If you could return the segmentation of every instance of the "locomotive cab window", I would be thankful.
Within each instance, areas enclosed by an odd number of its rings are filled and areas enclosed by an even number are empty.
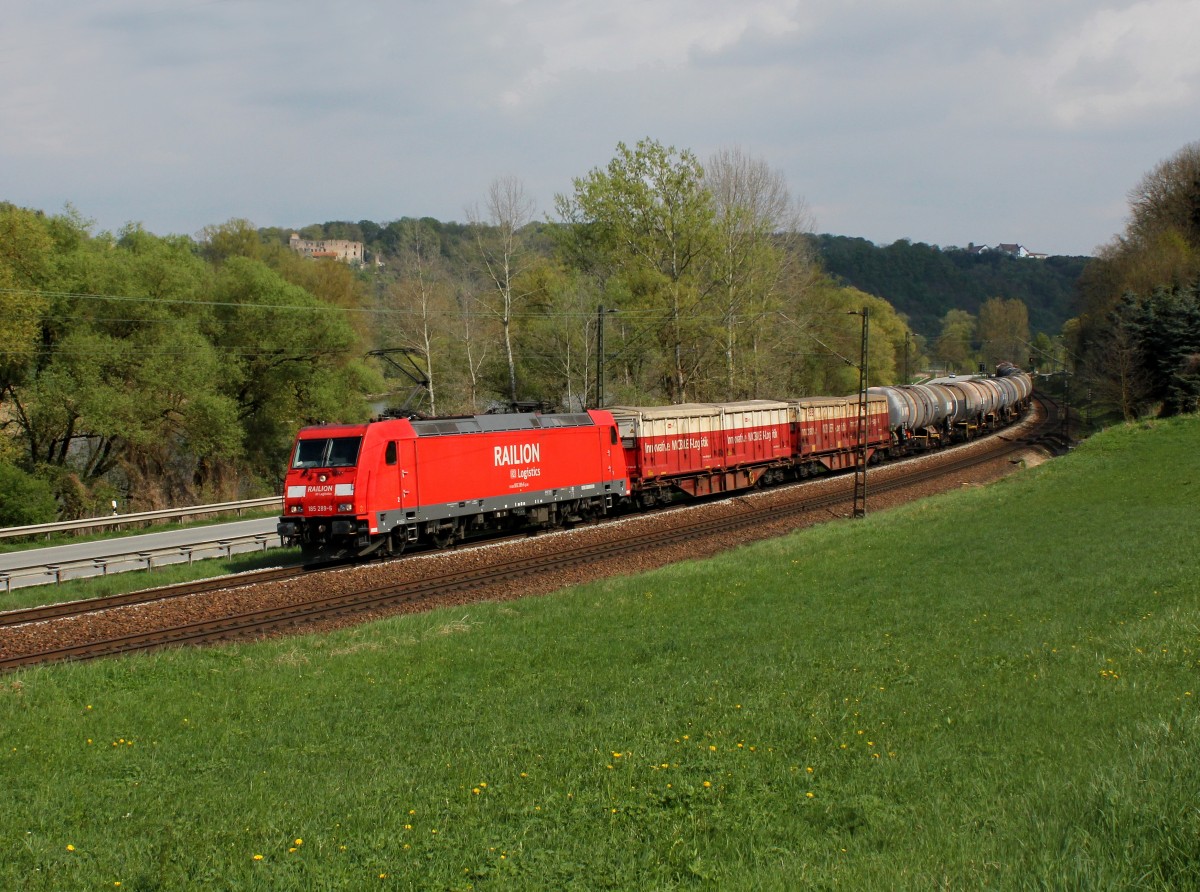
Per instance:
[[[397,446],[395,441],[388,441],[385,453],[385,463],[390,466],[397,464]]]
[[[318,468],[351,467],[356,464],[361,442],[361,436],[339,437],[304,439],[298,442],[293,463],[293,468]]]

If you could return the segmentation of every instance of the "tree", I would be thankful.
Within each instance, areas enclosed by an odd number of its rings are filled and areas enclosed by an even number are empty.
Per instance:
[[[973,339],[977,322],[971,314],[963,310],[954,309],[947,312],[943,319],[941,333],[936,343],[936,359],[941,361],[950,372],[963,371],[971,368],[974,364]]]
[[[353,350],[356,337],[342,310],[322,302],[303,289],[288,282],[258,261],[237,257],[223,263],[213,287],[214,312],[210,325],[210,339],[226,355],[220,391],[235,402],[246,455],[256,473],[278,477],[296,430],[303,425],[335,421],[347,422],[364,420],[370,414],[362,394],[381,389],[382,382],[369,372]]]
[[[404,348],[419,358],[419,363],[426,373],[430,413],[436,415],[438,411],[438,399],[443,364],[450,365],[449,348],[452,342],[452,329],[455,313],[454,290],[443,267],[435,234],[424,222],[408,219],[402,224],[400,250],[396,263],[398,279],[385,292],[385,306],[384,343],[391,347]]]
[[[1086,380],[1095,402],[1100,408],[1116,410],[1127,422],[1134,420],[1142,414],[1150,401],[1151,378],[1143,363],[1142,350],[1136,320],[1139,310],[1138,301],[1129,294],[1111,313],[1092,361],[1086,369]]]
[[[1200,287],[1194,285],[1186,288],[1159,288],[1133,311],[1133,325],[1141,346],[1143,365],[1150,377],[1150,395],[1162,403],[1162,415],[1169,416],[1200,410]]]
[[[257,259],[262,256],[264,247],[262,238],[250,221],[240,218],[234,218],[223,224],[205,226],[198,235],[199,246],[204,257],[213,264],[219,265],[229,259],[236,257]]]
[[[980,355],[986,369],[991,370],[1000,362],[1007,361],[1020,366],[1022,356],[1028,353],[1030,335],[1027,308],[1023,301],[1016,299],[1006,300],[996,297],[985,301],[980,308],[977,324],[977,336],[980,347]]]
[[[526,193],[523,183],[514,176],[497,178],[490,184],[486,201],[487,225],[477,208],[468,214],[482,268],[490,287],[490,299],[484,298],[482,302],[500,322],[507,367],[509,400],[515,401],[519,398],[512,330],[514,308],[530,296],[528,281],[522,278],[527,261],[522,231],[532,220],[536,204]]]
[[[50,302],[42,292],[49,273],[53,240],[42,215],[0,202],[0,406],[11,387],[23,379],[34,362],[38,347],[42,317]]]
[[[786,282],[794,288],[804,288],[797,271],[816,271],[800,234],[810,228],[810,220],[803,202],[794,202],[782,173],[734,148],[716,152],[705,167],[703,181],[713,200],[718,243],[713,259],[714,299],[720,306],[723,328],[724,368],[723,397],[755,396],[757,335],[773,313],[779,311],[781,286]]]
[[[1081,283],[1081,312],[1077,328],[1076,349],[1095,385],[1127,414],[1145,403],[1157,402],[1165,415],[1186,411],[1195,404],[1200,325],[1195,309],[1196,291],[1200,276],[1200,143],[1192,142],[1148,172],[1129,193],[1131,217],[1125,233],[1103,248]]]
[[[628,295],[623,309],[635,312],[656,328],[666,367],[660,370],[670,400],[683,402],[702,371],[713,343],[714,318],[708,301],[713,287],[709,272],[719,242],[711,193],[704,185],[702,167],[693,154],[645,138],[632,150],[622,142],[605,170],[593,169],[586,177],[574,179],[574,196],[557,196],[556,204],[560,217],[575,229],[574,246],[584,246],[597,255],[587,265],[606,269],[620,279],[620,287],[611,291]]]
[[[1131,217],[1127,230],[1128,237],[1135,241],[1146,243],[1162,232],[1176,232],[1191,249],[1200,249],[1200,140],[1186,145],[1170,158],[1163,161],[1143,177],[1129,194]]]

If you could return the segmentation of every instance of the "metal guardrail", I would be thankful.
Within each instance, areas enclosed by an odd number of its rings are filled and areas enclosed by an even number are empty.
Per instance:
[[[129,564],[140,565],[123,570],[144,568],[152,571],[157,566],[186,562],[190,565],[196,557],[232,556],[235,548],[244,551],[241,546],[252,545],[265,552],[272,540],[278,541],[278,534],[265,532],[240,536],[230,536],[189,545],[132,551],[93,558],[53,563],[41,563],[0,571],[0,586],[11,593],[13,580],[29,577],[52,577],[54,583],[61,583],[73,573],[87,576],[108,575],[109,568]],[[86,574],[79,574],[82,570],[93,571]],[[37,552],[33,551],[29,556],[34,557]]]
[[[210,514],[233,512],[239,514],[243,511],[264,508],[282,508],[282,499],[278,496],[179,508],[65,521],[20,527],[0,528],[0,539],[36,536],[59,532],[86,530],[147,523],[158,520],[171,520]]]

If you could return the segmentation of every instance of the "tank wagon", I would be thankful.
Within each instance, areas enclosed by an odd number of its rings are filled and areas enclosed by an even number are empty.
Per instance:
[[[397,553],[419,543],[440,546],[489,533],[560,526],[598,517],[616,509],[642,509],[682,499],[716,495],[855,467],[861,453],[857,396],[687,404],[653,407],[622,406],[571,414],[522,413],[409,420],[387,419],[354,425],[322,425],[299,431],[285,480],[284,511],[277,528],[285,544],[299,545],[307,561]],[[871,388],[868,395],[865,452],[869,462],[948,444],[1013,421],[1028,405],[1033,388],[1028,375],[1006,363],[992,376],[949,377],[915,385]]]

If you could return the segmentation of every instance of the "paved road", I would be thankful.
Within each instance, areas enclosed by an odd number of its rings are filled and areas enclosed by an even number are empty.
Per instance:
[[[64,580],[146,568],[148,555],[154,566],[187,562],[189,550],[193,560],[263,550],[281,545],[276,532],[277,517],[240,521],[67,545],[54,546],[0,554],[0,590],[56,582],[56,572]]]

